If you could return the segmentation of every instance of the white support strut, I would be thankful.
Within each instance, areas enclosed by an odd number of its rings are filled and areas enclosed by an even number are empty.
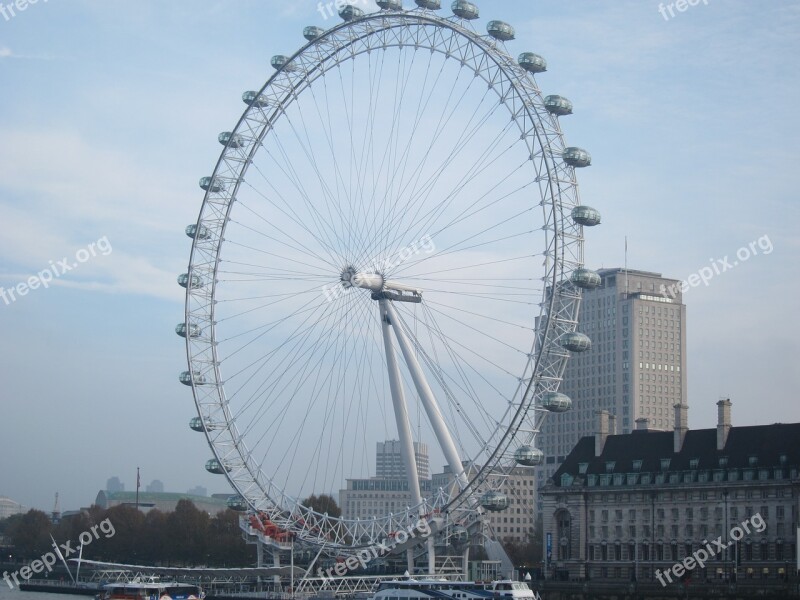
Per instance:
[[[392,399],[402,454],[408,479],[409,488],[413,505],[422,506],[422,498],[420,490],[418,473],[409,418],[399,369],[391,338],[390,326],[387,314],[387,300],[382,298],[379,302],[379,309]],[[408,563],[409,572],[413,573],[413,549],[408,549]]]
[[[464,489],[469,485],[459,454],[439,408],[438,404],[405,333],[399,324],[399,320],[391,302],[386,301],[385,305],[390,324],[393,328],[408,368],[437,439],[452,472],[455,476],[460,489]]]

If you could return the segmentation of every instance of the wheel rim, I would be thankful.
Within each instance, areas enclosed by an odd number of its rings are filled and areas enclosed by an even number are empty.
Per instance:
[[[231,134],[209,182],[194,237],[189,272],[201,285],[187,287],[186,331],[202,331],[200,335],[186,336],[197,413],[218,463],[237,491],[253,507],[308,541],[346,547],[381,539],[419,514],[417,507],[375,517],[369,523],[318,515],[297,501],[317,489],[289,483],[288,472],[301,468],[325,473],[324,491],[348,477],[366,477],[364,451],[360,468],[345,472],[342,461],[331,470],[322,446],[308,457],[297,456],[303,442],[314,437],[304,427],[275,445],[285,422],[296,422],[298,407],[286,399],[320,397],[296,384],[291,393],[264,392],[322,368],[328,353],[350,346],[349,361],[361,360],[362,368],[341,367],[329,373],[349,381],[349,375],[369,370],[370,380],[387,379],[376,352],[379,326],[375,303],[363,289],[344,290],[341,277],[351,272],[381,271],[385,278],[423,289],[424,301],[418,305],[395,303],[404,329],[432,380],[438,383],[443,412],[452,411],[448,426],[455,430],[462,459],[475,461],[484,467],[471,472],[468,488],[426,493],[425,511],[468,508],[468,499],[514,467],[514,449],[532,443],[547,411],[539,410],[536,400],[557,389],[568,353],[557,342],[574,330],[580,292],[568,282],[568,275],[583,264],[581,230],[569,213],[579,202],[573,169],[560,160],[565,147],[557,119],[549,113],[531,75],[526,74],[496,41],[478,35],[455,19],[440,19],[427,11],[381,13],[341,24],[305,45],[252,98],[258,99],[246,111]],[[297,356],[309,356],[300,370],[287,370],[289,353],[283,363],[265,357],[282,343],[272,330],[306,322],[308,316],[326,319],[317,341],[329,336],[316,364],[313,344],[290,346]],[[357,446],[344,443],[358,429],[369,429],[367,374],[362,373],[354,421],[341,418],[344,434],[337,450],[356,456]],[[403,77],[394,81],[425,81],[414,102],[405,86],[399,96],[404,103],[383,103],[381,93],[390,90],[386,56],[397,58]],[[448,155],[438,147],[435,132],[426,138],[419,125],[433,113],[437,124],[460,124],[463,132]],[[482,342],[517,358],[507,369],[503,360],[478,369],[463,354],[475,355]],[[333,339],[333,322],[362,330],[361,356],[353,350],[359,344]],[[381,139],[378,108],[392,106],[391,122],[415,124],[406,139],[395,124]],[[425,161],[414,163],[411,142],[437,158],[439,167],[425,171]],[[453,183],[438,185],[458,170],[442,156],[464,159],[469,174]],[[527,340],[510,342],[498,336],[503,328],[524,330],[527,322]],[[329,110],[336,84],[346,107],[338,115],[346,127]],[[369,103],[354,92],[357,82],[369,81]],[[375,147],[396,148],[388,161],[376,159]],[[528,219],[524,229],[507,224],[538,211],[538,220]],[[344,401],[326,404],[326,413],[338,418]],[[336,151],[353,158],[346,178]],[[374,201],[380,180],[391,203]],[[264,466],[277,447],[280,466]],[[461,111],[459,99],[472,98],[472,111]],[[386,384],[374,384],[375,397],[386,397]],[[256,375],[268,365],[277,375],[260,379]],[[521,320],[519,306],[540,307]],[[478,153],[469,153],[471,141],[485,139]],[[466,345],[453,331],[473,335]],[[276,306],[291,306],[281,321]],[[285,417],[259,429],[275,413]],[[445,279],[442,272],[475,275]],[[511,155],[516,159],[501,170],[502,158]],[[493,260],[473,260],[480,251]],[[494,404],[483,394],[497,391]],[[513,247],[524,239],[524,254]],[[360,127],[355,115],[367,113]],[[335,387],[334,399],[346,400]],[[518,348],[531,348],[521,359]]]

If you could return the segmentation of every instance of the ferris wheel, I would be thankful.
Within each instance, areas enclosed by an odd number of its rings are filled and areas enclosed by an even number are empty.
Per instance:
[[[213,171],[199,182],[205,194],[199,216],[185,231],[192,241],[189,269],[177,279],[186,290],[185,318],[175,331],[185,338],[189,368],[179,379],[192,389],[198,414],[190,426],[206,435],[212,452],[206,470],[226,476],[238,494],[232,504],[250,507],[299,540],[342,552],[378,542],[417,519],[444,515],[465,527],[470,514],[507,509],[509,499],[496,482],[518,465],[535,466],[544,462],[535,440],[547,413],[568,411],[572,401],[558,390],[569,354],[589,349],[590,339],[576,330],[581,289],[599,286],[599,275],[583,267],[583,228],[600,223],[598,211],[580,203],[574,170],[591,164],[587,151],[566,145],[558,120],[573,111],[567,98],[541,93],[535,76],[547,70],[544,58],[529,51],[512,58],[506,47],[515,31],[507,22],[490,20],[483,35],[477,28],[478,6],[464,0],[452,2],[452,16],[440,15],[440,0],[417,0],[414,10],[404,10],[400,0],[377,0],[378,12],[366,13],[354,5],[341,8],[341,22],[326,31],[313,25],[302,31],[306,41],[296,53],[271,57],[272,73],[260,89],[243,93],[246,108],[234,127],[218,136],[223,149]],[[315,493],[336,493],[347,481],[374,478],[374,443],[399,438],[410,501],[380,515],[367,506],[357,518],[317,513],[302,500]],[[420,480],[413,448],[420,442],[431,446],[430,463],[446,465],[451,484],[435,488]]]

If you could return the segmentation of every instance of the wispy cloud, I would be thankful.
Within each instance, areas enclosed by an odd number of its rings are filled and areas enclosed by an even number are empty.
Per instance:
[[[44,54],[38,55],[16,54],[10,47],[4,46],[0,48],[0,60],[5,59],[35,60],[45,61],[58,60],[61,58],[59,57]]]

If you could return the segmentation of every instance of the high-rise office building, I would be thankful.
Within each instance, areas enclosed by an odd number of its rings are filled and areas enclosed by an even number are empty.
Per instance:
[[[389,440],[384,442],[378,442],[376,452],[376,477],[390,479],[403,479],[407,477],[400,442],[396,440]],[[430,479],[430,471],[428,449],[427,444],[423,443],[413,442],[418,474],[419,479]]]
[[[376,476],[368,479],[346,479],[346,488],[339,491],[339,504],[344,517],[350,519],[358,518],[362,519],[402,512],[411,504],[411,494],[409,490],[407,474],[401,450],[400,442],[396,440],[383,441],[376,444]],[[413,442],[421,493],[427,497],[431,490],[431,485],[428,448],[425,443]]]
[[[125,486],[117,476],[113,476],[107,480],[106,486],[106,490],[110,492],[121,492],[125,491]]]
[[[685,405],[687,401],[686,362],[686,308],[682,301],[680,282],[662,277],[659,273],[616,268],[600,270],[601,284],[596,288],[584,291],[580,311],[578,329],[592,339],[591,349],[581,353],[573,353],[568,362],[560,390],[572,399],[572,410],[559,414],[550,414],[545,422],[537,444],[545,454],[545,464],[538,468],[537,482],[540,490],[582,437],[594,435],[597,421],[596,411],[607,410],[612,416],[612,428],[618,433],[628,433],[635,429],[637,419],[646,418],[651,429],[671,429],[674,404]]]

